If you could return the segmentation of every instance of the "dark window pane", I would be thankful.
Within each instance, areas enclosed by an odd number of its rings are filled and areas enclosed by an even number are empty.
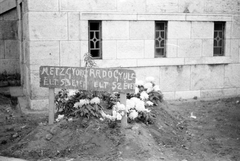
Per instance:
[[[214,55],[221,55],[221,48],[214,48]]]
[[[91,41],[90,44],[90,48],[94,48],[94,42]]]
[[[99,41],[97,41],[96,44],[96,48],[99,48]]]
[[[156,37],[154,38],[158,38],[160,34],[159,35],[159,31],[156,31]]]
[[[218,41],[214,40],[214,46],[217,46],[217,42]]]
[[[166,41],[162,40],[161,43],[161,47],[164,47],[165,46],[164,42]]]
[[[90,30],[99,30],[99,22],[91,22],[90,25]]]
[[[160,47],[160,43],[157,39],[155,42],[155,47]]]
[[[156,49],[156,57],[160,57],[164,56],[164,49],[162,48],[158,49]]]
[[[165,36],[165,32],[163,30],[161,33],[161,38],[164,38]]]
[[[99,58],[100,57],[99,50],[91,50],[91,55],[92,57],[96,57]]]
[[[223,24],[221,23],[215,23],[214,28],[214,30],[222,30],[223,28]]]
[[[90,32],[90,39],[93,39],[94,37],[94,32]]]
[[[164,23],[156,23],[156,30],[164,30]]]

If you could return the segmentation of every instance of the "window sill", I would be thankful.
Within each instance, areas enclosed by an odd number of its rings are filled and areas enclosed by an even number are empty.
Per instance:
[[[156,66],[167,66],[186,65],[212,65],[219,64],[219,65],[223,64],[227,64],[232,63],[232,61],[230,57],[222,56],[215,57],[217,56],[213,57],[209,57],[193,58],[153,58],[147,59],[149,58],[135,59],[115,59],[95,60],[96,64],[100,67],[137,67]]]

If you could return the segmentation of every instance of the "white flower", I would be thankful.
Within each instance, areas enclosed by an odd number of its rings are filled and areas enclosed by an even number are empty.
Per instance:
[[[65,115],[58,115],[58,118],[55,120],[58,122],[65,117],[63,116]]]
[[[127,111],[131,109],[132,108],[134,108],[136,104],[135,101],[128,99],[126,101],[126,109]]]
[[[148,88],[146,92],[149,93],[153,91],[154,89],[155,88],[151,87],[149,88]]]
[[[129,113],[129,117],[132,121],[133,120],[138,117],[138,112],[134,110],[131,110],[130,115]]]
[[[100,104],[100,99],[97,97],[95,97],[90,100],[90,104]]]
[[[144,87],[145,89],[152,88],[153,88],[153,84],[150,82],[146,83],[145,82]]]
[[[117,120],[121,120],[122,119],[122,115],[119,113],[117,113],[117,117],[116,118]]]
[[[84,99],[85,101],[85,105],[88,105],[90,102],[90,100],[88,99]]]
[[[155,81],[154,77],[146,77],[146,82],[154,82]]]
[[[139,93],[139,88],[137,87],[135,87],[135,94]]]
[[[72,96],[76,94],[77,90],[68,90],[68,96]]]
[[[121,104],[117,106],[117,111],[125,111],[126,109],[126,108],[124,104]]]
[[[137,102],[135,109],[140,112],[141,111],[145,111],[145,107],[144,103],[145,105],[144,101],[141,101]]]
[[[146,104],[148,106],[153,106],[153,102],[149,101],[147,101]]]
[[[129,99],[135,103],[135,107],[136,105],[136,103],[142,100],[140,100],[140,99],[136,97],[131,97],[133,98]]]
[[[158,92],[156,91],[160,91],[160,89],[159,85],[156,85],[153,87],[154,91]]]
[[[141,80],[137,80],[135,84],[137,85],[135,86],[143,86],[144,84],[145,83]]]
[[[142,100],[146,100],[150,97],[149,96],[146,91],[142,91],[140,95],[140,97]]]

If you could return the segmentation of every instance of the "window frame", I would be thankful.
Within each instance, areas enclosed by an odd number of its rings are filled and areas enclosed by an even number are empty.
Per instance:
[[[166,46],[167,40],[168,25],[168,21],[155,21],[154,36],[154,58],[165,58],[167,55],[167,50],[166,52],[167,48],[167,44]],[[164,46],[163,48],[164,50],[163,55],[157,55],[157,53],[156,49],[157,49],[156,45],[157,37],[156,39],[157,28],[156,30],[158,22],[159,23],[163,23],[164,25],[164,29],[163,31],[165,32],[164,35],[165,38],[162,40],[166,41],[164,42]],[[159,49],[161,48],[160,46]]]
[[[89,20],[88,23],[88,51],[94,60],[95,59],[102,59],[102,21],[100,20]],[[98,23],[99,25],[99,30],[98,28],[99,34],[99,40],[98,38],[99,42],[99,56],[97,57],[93,57],[91,51],[91,43],[90,34],[91,30],[90,29],[90,24],[92,23]]]
[[[222,21],[215,21],[214,24],[213,39],[213,56],[225,56],[225,48],[226,42],[225,44],[226,38],[225,40],[226,34],[225,36],[226,32],[226,22]],[[222,40],[222,45],[220,46],[215,46],[215,39],[216,39],[215,36],[215,32],[222,32],[222,38],[219,37],[219,33],[218,35],[219,39],[217,40],[216,41]],[[215,29],[215,25],[218,25],[216,24],[221,24],[222,26],[222,30],[217,30]],[[220,48],[221,52],[222,53],[215,53],[215,48]]]

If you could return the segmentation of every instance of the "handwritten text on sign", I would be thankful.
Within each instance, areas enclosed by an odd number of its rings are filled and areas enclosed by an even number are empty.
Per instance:
[[[89,68],[77,67],[45,66],[40,66],[40,87],[57,88],[77,89],[84,90],[102,91],[115,92],[121,92],[126,93],[134,91],[134,87],[136,75],[133,70],[122,69],[102,68]]]

